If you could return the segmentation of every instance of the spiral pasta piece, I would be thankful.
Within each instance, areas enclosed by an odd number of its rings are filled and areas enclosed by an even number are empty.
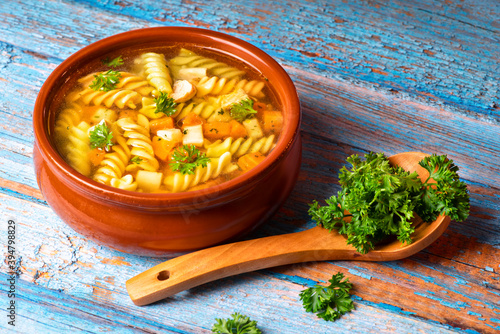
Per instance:
[[[269,135],[271,136],[261,138],[257,140],[250,138],[245,139],[241,138],[234,140],[230,137],[223,142],[217,141],[213,143],[207,147],[207,157],[216,156],[227,150],[231,153],[233,157],[237,158],[248,153],[253,153],[258,152],[267,155],[275,145],[275,135]]]
[[[133,191],[137,190],[137,183],[134,179],[134,177],[130,174],[128,174],[119,179],[117,178],[112,178],[110,182],[110,185],[116,188],[126,190]]]
[[[143,54],[136,59],[136,63],[140,66],[140,71],[144,73],[144,75],[148,81],[152,86],[156,88],[156,91],[153,91],[153,95],[158,96],[160,91],[168,94],[172,94],[172,80],[167,64],[167,62],[163,54],[160,54],[152,52],[148,52]]]
[[[209,98],[207,99],[193,102],[189,103],[181,103],[176,106],[177,111],[174,116],[176,120],[182,119],[190,113],[194,113],[205,119],[207,119],[213,115],[217,111],[221,108],[216,98]]]
[[[137,92],[143,96],[148,96],[152,92],[154,88],[149,84],[149,82],[142,77],[129,72],[120,71],[120,81],[115,85],[116,89],[128,90],[132,90]],[[78,80],[79,83],[85,88],[89,88],[93,81],[96,75],[104,72],[95,72],[97,73],[92,73]]]
[[[248,95],[258,98],[262,98],[265,96],[263,92],[262,91],[265,86],[265,82],[257,80],[248,80],[244,79],[239,81],[236,85],[236,89],[240,88],[244,90]]]
[[[214,95],[222,95],[229,94],[235,87],[239,80],[235,79],[221,78],[214,76],[212,77],[205,77],[201,78],[199,82],[196,85],[197,93],[196,97],[202,97],[209,94]]]
[[[63,109],[62,109],[57,118],[54,128],[54,135],[57,143],[61,143],[64,142],[72,128],[79,124],[81,119],[81,113],[82,109],[80,105],[76,103],[72,103]],[[67,145],[60,145],[61,154],[64,156],[68,153],[68,149]]]
[[[110,180],[117,179],[121,179],[130,158],[131,153],[124,137],[120,135],[115,124],[112,131],[116,140],[116,144],[112,146],[110,152],[105,154],[104,158],[99,165],[98,168],[94,174],[93,179],[98,182],[108,185],[112,185]]]
[[[74,102],[81,101],[82,104],[87,105],[103,105],[109,108],[113,106],[113,105],[121,109],[128,108],[135,109],[141,101],[142,97],[138,92],[131,90],[126,90],[116,89],[105,92],[103,91],[95,91],[90,88],[86,88],[81,91],[70,94],[66,97],[66,102]]]
[[[218,158],[211,158],[206,167],[199,166],[195,168],[194,174],[183,174],[179,172],[176,172],[165,177],[164,184],[169,191],[174,192],[180,192],[185,191],[192,187],[196,186],[209,180],[217,177],[222,174],[229,165],[231,165],[231,154],[227,151]]]
[[[90,151],[90,141],[88,133],[90,126],[87,122],[81,122],[76,126],[70,127],[70,132],[68,136],[68,141],[66,144],[66,149],[68,152],[66,156],[68,163],[76,170],[80,173],[86,176],[89,176],[91,172],[90,162],[88,158],[88,154]]]
[[[241,76],[245,74],[245,72],[234,67],[228,65],[224,63],[218,61],[214,59],[201,56],[189,50],[185,49],[181,49],[178,56],[171,59],[169,64],[174,74],[181,68],[205,68],[213,75],[230,79],[236,78]]]
[[[262,81],[256,80],[242,80],[222,78],[214,76],[212,77],[203,77],[196,85],[197,93],[196,97],[202,97],[208,95],[225,95],[230,93],[236,90],[241,88],[245,93],[256,98],[260,98],[264,97],[264,93],[262,91],[266,84]]]
[[[127,138],[127,144],[130,148],[131,158],[132,162],[128,164],[124,169],[128,172],[133,172],[141,169],[149,171],[156,171],[159,167],[159,163],[155,157],[150,137],[149,121],[143,114],[137,114],[137,123],[130,117],[119,119],[116,123],[123,131],[123,137]]]

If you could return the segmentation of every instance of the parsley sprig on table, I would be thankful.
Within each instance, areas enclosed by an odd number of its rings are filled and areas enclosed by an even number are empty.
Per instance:
[[[160,94],[157,98],[153,98],[156,105],[155,114],[161,112],[167,115],[167,116],[171,116],[174,115],[177,110],[176,108],[177,104],[175,103],[173,98],[168,96],[168,94],[164,92],[160,92]]]
[[[110,69],[111,70],[94,75],[94,79],[89,87],[95,91],[102,91],[107,92],[115,89],[121,77],[121,73]]]
[[[172,171],[178,171],[183,174],[194,174],[194,169],[198,166],[206,167],[210,159],[203,153],[198,150],[195,145],[183,145],[182,147],[175,150],[172,156],[174,161],[170,164]]]
[[[109,151],[109,150],[114,144],[112,140],[113,139],[113,135],[106,123],[102,121],[95,126],[89,133],[90,145],[92,149],[99,148]]]
[[[232,318],[224,319],[220,319],[216,318],[216,322],[213,326],[212,333],[221,334],[262,334],[261,330],[257,326],[257,322],[250,320],[250,318],[244,315],[242,315],[236,312],[237,313],[232,314]]]
[[[253,108],[253,104],[254,102],[252,99],[248,98],[236,103],[232,104],[230,111],[230,116],[234,119],[239,122],[241,122],[257,113],[257,111]]]
[[[411,235],[414,231],[412,220],[416,214],[421,217],[423,221],[430,222],[436,219],[439,214],[448,214],[453,220],[462,221],[467,218],[469,211],[469,196],[464,182],[460,181],[457,173],[458,169],[446,156],[431,155],[422,160],[419,164],[431,172],[430,178],[423,183],[415,172],[411,174],[400,167],[391,167],[388,160],[383,153],[368,153],[363,161],[356,154],[346,159],[353,166],[349,170],[345,166],[340,170],[339,181],[342,188],[338,194],[326,200],[326,206],[320,206],[316,200],[310,205],[309,213],[313,220],[329,230],[336,229],[341,234],[347,236],[347,243],[352,245],[361,253],[366,253],[374,248],[375,244],[395,234],[400,242],[408,244],[412,242]]]
[[[308,288],[302,291],[299,295],[300,299],[303,303],[304,309],[308,312],[316,313],[318,317],[328,321],[334,321],[340,318],[344,314],[354,309],[354,305],[349,292],[352,288],[352,283],[349,283],[349,279],[344,277],[343,273],[336,273],[329,281],[331,285],[325,286],[317,284],[313,287]]]

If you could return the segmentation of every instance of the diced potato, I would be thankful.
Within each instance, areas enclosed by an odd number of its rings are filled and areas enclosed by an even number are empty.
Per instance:
[[[183,145],[194,145],[198,147],[199,147],[203,146],[204,140],[202,125],[198,123],[198,125],[184,127]]]
[[[251,118],[243,121],[242,123],[246,129],[248,133],[248,137],[256,139],[263,137],[264,135],[258,120],[257,118]]]
[[[147,171],[143,170],[139,170],[137,173],[136,179],[138,187],[139,188],[147,192],[154,192],[159,190],[161,183],[163,175],[163,173]]]
[[[172,129],[158,130],[157,132],[157,136],[162,138],[168,141],[182,142],[183,140],[183,135],[181,130],[176,128],[170,128]]]

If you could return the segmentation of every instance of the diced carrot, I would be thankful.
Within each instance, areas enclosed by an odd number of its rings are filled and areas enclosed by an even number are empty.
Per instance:
[[[102,108],[102,106],[98,105],[96,106],[85,106],[81,111],[81,119],[84,120],[90,124],[93,120],[92,121],[92,117],[99,108]]]
[[[170,141],[160,137],[156,136],[155,135],[152,139],[152,143],[154,154],[155,152],[156,157],[163,161],[168,161],[169,159],[170,154],[178,144],[178,142],[176,141]]]
[[[93,166],[98,166],[102,161],[103,160],[106,153],[103,149],[97,148],[93,149],[88,153],[88,155],[89,159]]]
[[[191,126],[198,125],[204,123],[204,120],[200,116],[193,112],[191,112],[187,114],[183,121],[183,126]]]
[[[158,130],[162,130],[169,129],[174,127],[174,121],[172,117],[168,116],[156,119],[150,121],[150,132],[154,135],[156,135]]]
[[[267,106],[265,103],[259,102],[254,102],[253,105],[253,109],[257,111],[256,117],[260,119],[262,117],[263,113],[267,108]]]
[[[245,137],[248,135],[246,128],[239,122],[235,120],[232,120],[229,122],[230,126],[230,137],[232,137],[234,139],[242,137],[244,138]]]
[[[283,125],[283,116],[281,112],[279,111],[275,111],[267,110],[263,112],[263,115],[262,120],[264,132],[267,134],[278,134],[282,131]]]
[[[262,111],[263,111],[267,109],[267,105],[265,103],[259,102],[254,102],[253,106],[254,110],[259,111],[257,112]]]
[[[220,122],[216,121],[214,122],[209,123],[205,123],[201,126],[203,126],[203,133],[204,137],[210,140],[224,139],[230,136],[230,123],[228,122]]]
[[[253,168],[257,165],[263,160],[265,159],[265,156],[259,152],[256,152],[252,153],[248,153],[244,155],[239,158],[237,163],[238,165],[243,171],[247,171]]]

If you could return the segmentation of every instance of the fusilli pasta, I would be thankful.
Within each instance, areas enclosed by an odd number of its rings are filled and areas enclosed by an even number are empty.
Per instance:
[[[133,191],[137,190],[137,182],[136,182],[131,174],[128,174],[119,179],[117,178],[112,178],[110,182],[110,185],[116,188],[126,190]]]
[[[159,164],[154,155],[153,147],[152,146],[149,131],[149,121],[143,114],[138,114],[136,123],[131,117],[119,119],[116,123],[123,131],[123,137],[127,138],[127,144],[130,148],[131,158],[132,162],[127,165],[125,169],[128,173],[140,169],[151,171],[155,171],[159,168]]]
[[[103,105],[109,108],[113,106],[113,105],[121,109],[128,108],[135,109],[141,101],[142,97],[138,92],[131,90],[126,90],[116,89],[105,92],[106,91],[95,91],[90,88],[86,88],[81,91],[70,94],[69,93],[66,99],[68,103],[81,101],[85,105]]]
[[[137,57],[136,62],[140,67],[139,71],[144,73],[144,76],[152,86],[158,90],[153,92],[154,96],[159,96],[159,92],[163,92],[168,94],[172,93],[172,80],[167,66],[167,62],[163,54],[154,53],[154,52],[143,53],[138,59]]]
[[[143,96],[148,96],[152,92],[154,88],[150,86],[149,82],[142,77],[129,72],[120,71],[120,80],[116,85],[116,89],[128,90],[132,90],[137,92]],[[96,75],[97,75],[103,72],[99,72],[90,74],[78,80],[84,88],[89,88],[93,81]]]
[[[198,83],[196,83],[197,97],[202,97],[208,95],[223,95],[228,94],[237,89],[241,88],[247,94],[254,97],[259,98],[265,97],[262,91],[265,85],[264,81],[252,80],[244,80],[221,78],[214,76],[212,77],[204,77],[200,79]]]
[[[76,170],[80,173],[86,176],[90,176],[91,168],[90,163],[88,159],[88,153],[90,150],[90,142],[88,132],[90,125],[85,122],[81,122],[76,126],[71,127],[69,132],[67,146],[66,148],[68,152],[66,156],[69,164]]]
[[[197,54],[189,50],[185,49],[181,49],[178,56],[171,59],[169,64],[174,75],[176,78],[178,71],[182,68],[206,68],[210,74],[220,77],[231,79],[239,77],[245,74],[245,72],[236,68],[223,63],[211,58],[204,57]]]
[[[116,144],[111,147],[111,151],[105,155],[93,177],[95,181],[108,185],[111,185],[111,180],[116,179],[116,180],[121,179],[127,165],[130,159],[131,152],[124,137],[120,135],[117,126],[114,126],[113,130],[116,140]]]
[[[194,174],[184,174],[177,172],[166,176],[164,180],[164,184],[170,192],[180,192],[185,191],[189,188],[215,178],[222,174],[227,167],[231,164],[231,154],[227,151],[218,158],[211,158],[206,168],[199,166],[195,169]]]
[[[265,155],[274,147],[275,135],[269,135],[271,136],[261,138],[257,140],[250,138],[239,138],[235,140],[230,137],[222,141],[218,140],[206,146],[207,152],[207,157],[217,157],[226,152],[230,152],[232,156],[236,158],[248,153],[260,152]]]

